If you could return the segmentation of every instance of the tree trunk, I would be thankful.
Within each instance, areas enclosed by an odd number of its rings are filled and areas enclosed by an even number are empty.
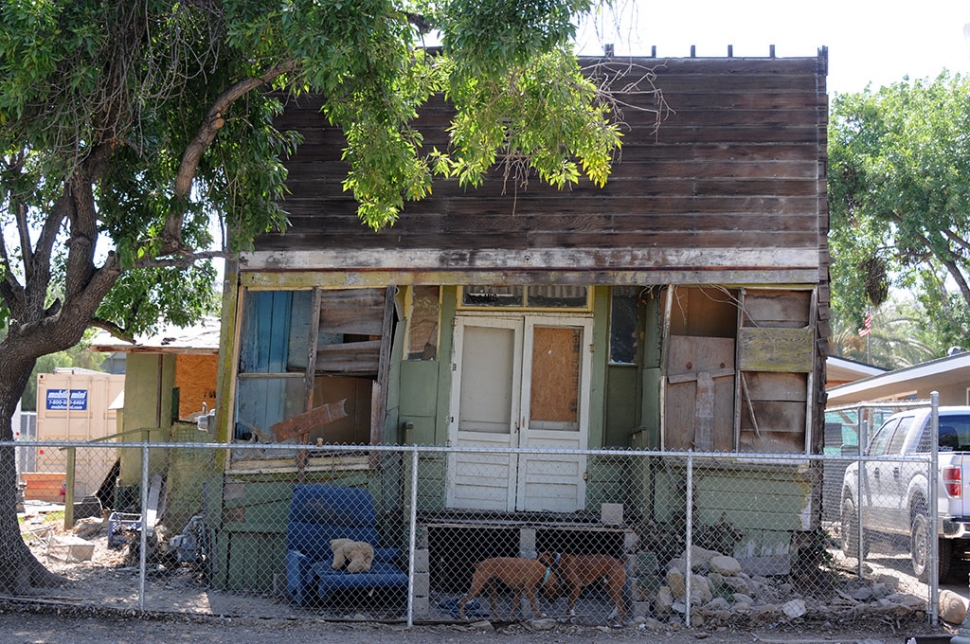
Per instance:
[[[35,588],[50,587],[62,583],[66,579],[47,570],[34,556],[21,536],[16,507],[17,474],[16,469],[16,448],[11,445],[2,445],[0,449],[0,590],[10,595],[25,595]],[[11,354],[8,343],[10,336],[0,346],[0,364],[5,365],[0,375],[0,439],[12,442],[13,435],[11,423],[14,410],[23,393],[33,368],[34,359],[15,361],[10,365],[5,359]]]

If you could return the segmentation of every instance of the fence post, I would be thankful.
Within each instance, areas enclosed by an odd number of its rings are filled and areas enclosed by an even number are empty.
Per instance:
[[[407,613],[407,628],[413,627],[414,603],[415,562],[416,540],[416,518],[418,471],[418,451],[416,446],[412,446],[410,503],[409,514],[409,559]]]
[[[932,626],[936,627],[939,622],[939,610],[938,606],[939,578],[939,473],[938,469],[939,461],[939,418],[938,414],[939,400],[939,394],[936,390],[930,393],[931,401],[931,461],[929,469],[929,477],[930,533],[928,537],[928,542],[930,557],[929,583],[930,621]]]
[[[686,495],[685,561],[685,625],[690,628],[691,624],[692,560],[692,533],[693,511],[693,453],[690,449],[687,454]]]
[[[74,506],[75,484],[76,456],[76,447],[66,447],[66,465],[65,502],[64,525],[64,530],[72,530],[74,526]]]
[[[145,612],[145,593],[147,556],[147,537],[146,522],[148,507],[149,485],[148,481],[149,463],[149,453],[147,439],[142,443],[141,484],[141,518],[139,524],[140,528],[139,569],[139,608],[140,612]]]
[[[856,526],[857,530],[857,571],[860,581],[864,576],[864,529],[863,525],[865,492],[865,487],[867,483],[865,467],[866,463],[863,459],[868,443],[867,421],[865,420],[866,408],[860,405],[857,414],[857,441],[858,445],[857,488]]]

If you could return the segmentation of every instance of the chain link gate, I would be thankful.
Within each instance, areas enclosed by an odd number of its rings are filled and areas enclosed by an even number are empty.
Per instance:
[[[24,498],[17,515],[24,544],[43,564],[72,583],[49,591],[51,597],[112,608],[204,614],[416,622],[510,621],[547,618],[582,625],[630,625],[650,620],[700,626],[798,620],[816,613],[865,610],[924,616],[936,600],[909,567],[910,541],[865,535],[862,573],[846,529],[853,519],[829,489],[841,487],[852,464],[879,462],[884,467],[928,468],[928,459],[841,455],[772,455],[606,450],[569,450],[313,445],[178,443],[63,443],[19,442],[0,444],[3,454],[34,450],[37,466],[33,472],[18,472]],[[579,498],[560,484],[562,471],[578,467]],[[236,458],[259,451],[260,459]]]

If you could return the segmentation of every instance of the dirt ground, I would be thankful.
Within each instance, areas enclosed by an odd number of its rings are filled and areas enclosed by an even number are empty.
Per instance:
[[[671,644],[687,644],[701,641],[713,644],[759,643],[764,644],[907,644],[915,638],[917,644],[940,644],[948,641],[952,631],[940,630],[934,632],[917,624],[901,625],[879,624],[850,628],[835,624],[802,623],[778,628],[705,630],[676,628],[650,629],[634,627],[619,629],[571,626],[562,624],[540,629],[524,624],[491,627],[471,625],[419,625],[409,628],[402,624],[340,623],[318,621],[312,618],[294,619],[225,618],[151,614],[126,617],[113,612],[102,614],[92,610],[45,605],[0,603],[0,642],[7,644],[141,644],[159,642],[169,643],[264,644],[268,639],[289,644],[452,644],[498,640],[506,644],[561,644],[565,642],[604,644],[611,642],[663,642]]]

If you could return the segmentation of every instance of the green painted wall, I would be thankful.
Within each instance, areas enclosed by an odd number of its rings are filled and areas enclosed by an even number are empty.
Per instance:
[[[606,372],[606,438],[604,447],[626,448],[630,446],[631,435],[636,431],[638,425],[639,375],[637,365],[610,365]]]
[[[125,399],[123,432],[133,432],[122,437],[122,442],[140,442],[146,439],[151,442],[167,442],[171,439],[172,391],[175,385],[176,356],[165,354],[130,353],[126,362]],[[141,469],[141,449],[120,449],[121,467],[119,485],[127,487],[140,486],[142,478]],[[168,461],[167,450],[156,449],[150,451],[149,478],[157,473],[164,475]],[[133,430],[145,430],[140,433]]]

